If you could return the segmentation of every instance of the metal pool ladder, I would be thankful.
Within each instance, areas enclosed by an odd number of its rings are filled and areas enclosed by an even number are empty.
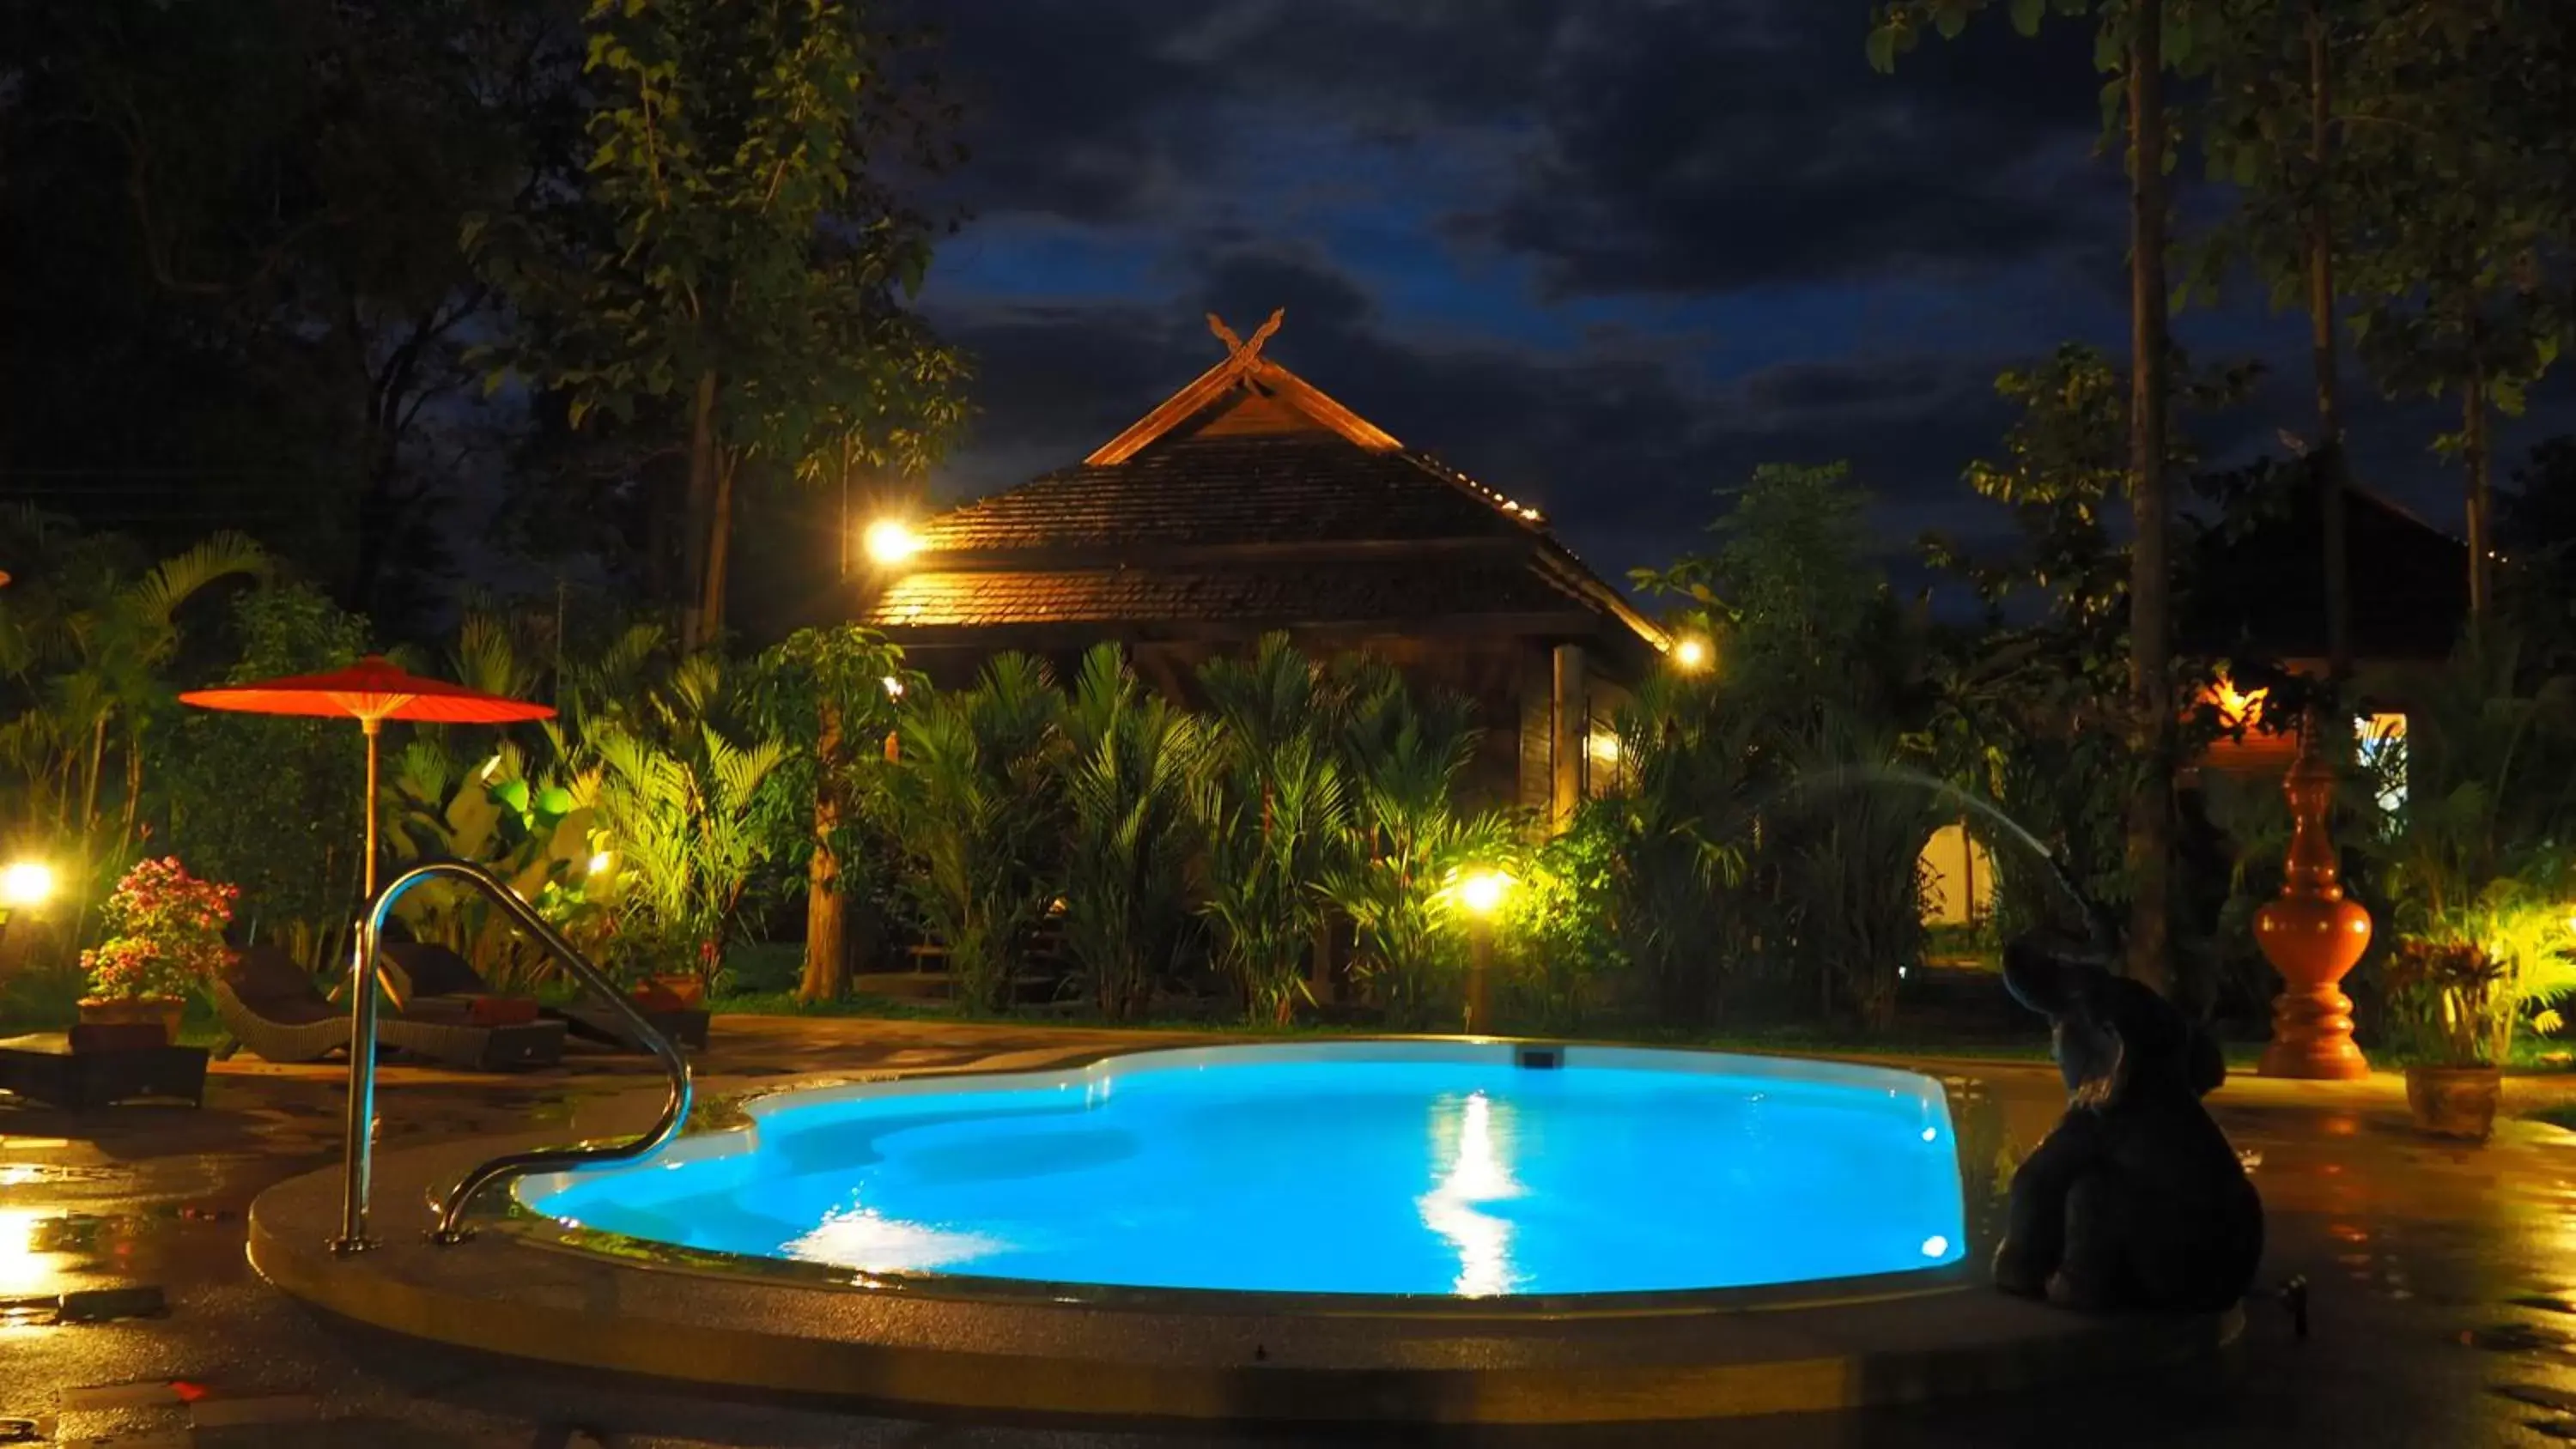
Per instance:
[[[384,924],[396,902],[414,885],[439,876],[465,882],[490,899],[582,986],[607,1001],[636,1040],[657,1058],[669,1078],[669,1094],[658,1119],[648,1131],[630,1141],[522,1151],[494,1158],[470,1170],[445,1197],[430,1239],[445,1246],[467,1241],[472,1231],[459,1225],[471,1199],[491,1184],[537,1171],[642,1159],[671,1141],[684,1126],[692,1100],[691,1071],[682,1053],[516,891],[488,872],[462,861],[435,861],[412,867],[384,886],[361,921],[350,977],[352,1007],[342,1229],[329,1247],[343,1257],[378,1246],[368,1233],[373,1138],[378,972],[376,968]]]

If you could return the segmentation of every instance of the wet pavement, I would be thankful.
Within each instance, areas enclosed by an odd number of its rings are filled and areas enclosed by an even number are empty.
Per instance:
[[[321,1319],[260,1283],[243,1261],[244,1212],[265,1185],[337,1159],[342,1092],[334,1071],[240,1063],[217,1068],[203,1110],[137,1104],[83,1114],[0,1104],[0,1443],[244,1446],[1083,1445],[1216,1443],[1204,1430],[1122,1433],[877,1419],[814,1407],[716,1400],[443,1352]],[[2515,1119],[2482,1148],[2444,1144],[2413,1134],[2395,1076],[2347,1085],[2232,1079],[2212,1104],[2255,1170],[2270,1213],[2265,1284],[2306,1279],[2311,1331],[2302,1341],[2281,1303],[2257,1302],[2240,1351],[2205,1373],[1864,1416],[1495,1437],[1559,1442],[1873,1446],[2127,1444],[2406,1446],[2552,1445],[2576,1442],[2576,1133]],[[700,1073],[709,1097],[802,1077],[1041,1065],[1140,1041],[1179,1046],[1190,1037],[945,1023],[723,1018]],[[384,1073],[382,1141],[395,1147],[573,1121],[610,1097],[652,1089],[645,1063],[586,1057],[569,1069],[498,1079],[399,1067]],[[1938,1062],[1926,1069],[1976,1077],[1999,1106],[2009,1150],[2027,1150],[2055,1118],[2057,1082],[2045,1066]],[[2576,1083],[2515,1081],[2508,1106],[2523,1111]],[[379,1205],[388,1227],[406,1205]]]

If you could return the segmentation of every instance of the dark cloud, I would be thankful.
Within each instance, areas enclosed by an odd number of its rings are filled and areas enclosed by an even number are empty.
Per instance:
[[[1885,77],[1865,65],[1866,7],[1853,0],[1218,0],[1182,8],[1136,0],[948,6],[950,78],[969,104],[976,156],[956,182],[980,217],[948,255],[934,314],[979,360],[977,434],[947,474],[950,491],[986,492],[1081,457],[1217,358],[1202,312],[1249,331],[1276,305],[1289,311],[1272,353],[1401,438],[1541,507],[1606,573],[1671,556],[1718,507],[1712,493],[1763,463],[1847,460],[1880,497],[1879,520],[1892,549],[1928,527],[1974,534],[2002,521],[1957,481],[1968,459],[1995,451],[2011,418],[1991,379],[2066,339],[2124,349],[2126,221],[2121,167],[2096,153],[2100,113],[2088,25],[2056,21],[2034,42],[1990,20],[1955,42],[1928,42]],[[2298,328],[2235,304],[2177,319],[2200,360],[2269,355],[2277,370],[2247,407],[2189,420],[2214,464],[2274,451],[2308,413]],[[2450,522],[2458,487],[2427,446],[2447,420],[2440,405],[2371,403],[2355,385],[2355,444],[2364,477]],[[2191,215],[2224,204],[2213,187],[2185,187]],[[2506,464],[2540,421],[2507,432]]]
[[[2029,42],[1993,25],[1907,57],[1902,75],[1878,76],[1865,65],[1859,8],[1792,0],[1730,5],[1601,4],[1558,49],[1542,79],[1541,136],[1523,185],[1492,212],[1464,219],[1472,234],[1542,259],[1551,284],[1570,291],[1690,291],[1923,270],[1989,270],[2089,248],[2118,231],[2118,177],[2085,164],[2099,122],[2088,35],[2062,25]]]

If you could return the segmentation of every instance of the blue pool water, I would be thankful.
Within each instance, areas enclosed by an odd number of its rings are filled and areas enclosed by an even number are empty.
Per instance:
[[[1148,1052],[1059,1073],[936,1079],[786,1093],[751,1104],[752,1129],[687,1140],[645,1164],[527,1179],[518,1192],[535,1212],[584,1227],[704,1249],[891,1273],[956,1274],[1082,1284],[1381,1294],[1569,1294],[1741,1286],[1904,1271],[1955,1262],[1964,1250],[1960,1180],[1945,1099],[1937,1082],[1910,1073],[1818,1062],[1614,1048],[1567,1047],[1557,1069],[1515,1065],[1511,1047],[1479,1043],[1341,1043]]]

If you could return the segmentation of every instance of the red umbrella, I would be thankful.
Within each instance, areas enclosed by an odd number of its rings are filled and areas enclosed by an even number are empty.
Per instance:
[[[497,696],[451,682],[410,675],[380,656],[368,656],[352,666],[327,673],[284,677],[181,693],[181,702],[211,709],[272,715],[351,717],[360,721],[367,743],[365,894],[370,901],[375,893],[377,857],[376,801],[378,790],[377,741],[383,719],[452,724],[493,724],[548,718],[556,712],[549,706]]]

